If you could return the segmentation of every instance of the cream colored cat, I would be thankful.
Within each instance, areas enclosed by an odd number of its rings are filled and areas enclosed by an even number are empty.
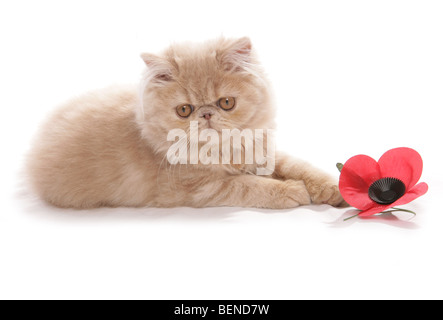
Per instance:
[[[56,111],[45,125],[37,138],[29,156],[27,166],[31,183],[37,193],[48,202],[58,207],[89,208],[104,206],[163,207],[186,206],[197,207],[226,206],[268,208],[274,209],[291,208],[312,203],[325,203],[335,206],[341,205],[343,200],[333,179],[308,164],[278,153],[275,157],[275,171],[269,176],[256,175],[259,166],[255,164],[170,164],[165,156],[174,141],[167,141],[168,133],[175,128],[188,132],[192,120],[201,128],[210,128],[220,133],[225,129],[266,129],[273,128],[274,109],[268,82],[257,60],[249,38],[234,39],[220,39],[198,45],[184,44],[171,46],[160,55],[141,54],[147,66],[141,84],[141,90],[134,88],[112,88],[87,94],[72,100]],[[191,147],[189,140],[185,139],[186,146]]]

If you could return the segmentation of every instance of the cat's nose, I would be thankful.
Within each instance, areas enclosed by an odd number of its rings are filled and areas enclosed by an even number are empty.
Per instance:
[[[202,117],[206,119],[206,120],[210,120],[213,114],[209,112],[204,112],[206,113],[203,113]]]
[[[210,120],[215,114],[215,108],[211,106],[206,105],[201,107],[200,107],[198,111],[198,114],[200,118],[205,118],[203,119]]]

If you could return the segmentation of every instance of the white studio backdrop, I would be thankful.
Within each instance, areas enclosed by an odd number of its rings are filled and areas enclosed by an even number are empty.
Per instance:
[[[2,1],[0,5],[0,98],[3,115],[0,119],[2,150],[1,164],[0,253],[0,298],[50,298],[220,299],[353,299],[443,298],[443,259],[441,254],[443,213],[437,203],[443,190],[441,110],[443,103],[443,4],[439,1],[46,1]],[[81,211],[56,209],[41,203],[28,193],[20,178],[23,159],[36,130],[47,114],[66,99],[84,92],[114,84],[137,83],[144,65],[138,55],[142,52],[158,52],[174,41],[203,41],[223,35],[229,37],[250,37],[273,84],[278,111],[278,148],[308,161],[339,177],[334,165],[362,152],[377,159],[390,148],[405,146],[415,148],[424,158],[423,180],[429,184],[429,193],[405,207],[417,212],[417,218],[403,216],[341,222],[345,210],[322,206],[311,206],[280,212],[231,208],[189,209],[104,209]]]

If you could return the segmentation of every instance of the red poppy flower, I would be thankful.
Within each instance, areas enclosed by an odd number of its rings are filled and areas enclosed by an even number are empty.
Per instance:
[[[397,148],[387,151],[377,162],[369,156],[363,155],[354,156],[345,163],[341,171],[339,186],[340,191],[345,201],[350,205],[360,210],[359,216],[370,216],[384,211],[395,206],[407,204],[426,193],[428,189],[428,185],[424,182],[417,184],[422,174],[423,164],[421,156],[415,150],[408,148]]]

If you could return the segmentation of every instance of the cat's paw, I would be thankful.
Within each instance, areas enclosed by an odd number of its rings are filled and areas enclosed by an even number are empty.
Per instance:
[[[311,197],[312,203],[317,204],[328,204],[335,207],[344,207],[348,206],[346,202],[343,199],[339,190],[338,186],[335,182],[328,180],[313,184],[308,184],[308,190]]]
[[[284,209],[293,208],[297,207],[301,205],[307,205],[311,203],[311,199],[308,191],[303,181],[288,180],[281,182],[280,187],[273,200],[272,207],[276,209]]]

